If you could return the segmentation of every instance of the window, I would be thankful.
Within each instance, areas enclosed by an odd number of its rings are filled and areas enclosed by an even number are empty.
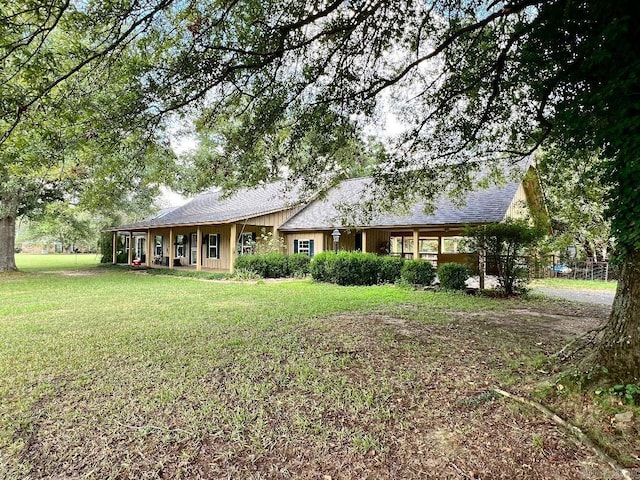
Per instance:
[[[256,241],[255,240],[255,233],[245,233],[240,235],[238,245],[238,253],[242,255],[248,254],[252,254],[254,253]]]
[[[466,237],[447,237],[442,239],[442,253],[469,253],[469,248],[465,245],[466,241]]]
[[[312,257],[314,254],[314,240],[310,239],[305,239],[299,240],[295,239],[294,242],[294,253],[298,253],[305,254]]]
[[[154,243],[155,247],[154,248],[154,255],[157,256],[162,256],[163,254],[163,237],[160,235],[156,235],[154,239]]]
[[[413,234],[408,234],[404,235],[399,234],[390,237],[390,254],[393,256],[399,256],[407,258],[413,258],[413,251],[414,243]]]
[[[207,244],[207,258],[211,258],[218,259],[220,258],[219,253],[219,244],[220,234],[209,234]]]
[[[185,250],[186,236],[184,235],[177,235],[176,238],[174,245],[175,247],[175,257],[184,257],[185,255]]]
[[[420,253],[433,254],[437,254],[438,250],[438,238],[420,238],[419,243],[419,249]]]

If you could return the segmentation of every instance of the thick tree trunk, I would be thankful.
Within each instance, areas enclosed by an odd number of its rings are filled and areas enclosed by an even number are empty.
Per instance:
[[[604,335],[592,359],[594,368],[606,368],[607,372],[606,376],[618,383],[638,383],[640,379],[640,251],[634,251],[625,257],[610,317],[604,331]]]
[[[16,270],[15,257],[15,215],[6,215],[0,219],[0,272]]]

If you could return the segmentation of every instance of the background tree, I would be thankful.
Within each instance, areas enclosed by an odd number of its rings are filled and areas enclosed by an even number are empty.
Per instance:
[[[20,216],[38,215],[52,201],[71,200],[85,208],[97,210],[106,209],[115,201],[137,188],[153,182],[169,179],[171,165],[158,120],[142,87],[148,80],[143,45],[132,46],[133,40],[144,31],[145,22],[166,3],[155,6],[102,2],[74,3],[55,0],[51,2],[15,1],[0,6],[0,89],[0,271],[15,269],[14,250],[16,219]]]
[[[610,194],[611,185],[607,183],[604,177],[606,173],[603,168],[605,164],[596,152],[576,152],[571,155],[553,148],[542,153],[539,157],[537,166],[552,224],[554,251],[566,252],[568,245],[576,245],[578,249],[578,256],[584,259],[590,258],[596,261],[604,261],[608,260],[613,248],[611,233],[611,223],[607,213],[607,198]]]
[[[64,202],[54,202],[46,205],[42,216],[30,224],[27,236],[29,240],[46,244],[61,243],[62,251],[72,253],[77,247],[82,247],[85,251],[91,248],[96,249],[98,234],[98,228],[91,220],[91,216],[86,212],[81,212],[72,206]]]

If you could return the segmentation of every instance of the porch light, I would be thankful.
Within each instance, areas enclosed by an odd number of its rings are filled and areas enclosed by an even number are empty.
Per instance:
[[[338,229],[334,229],[334,230],[331,235],[332,235],[334,244],[334,252],[336,253],[338,252],[338,248],[339,240],[341,235]]]

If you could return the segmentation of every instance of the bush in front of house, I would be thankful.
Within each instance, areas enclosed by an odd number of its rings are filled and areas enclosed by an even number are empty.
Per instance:
[[[454,263],[445,263],[440,265],[437,272],[441,288],[448,290],[466,290],[466,281],[469,277],[469,268],[465,265]]]
[[[327,281],[345,286],[350,285],[374,285],[378,283],[379,257],[371,253],[351,252],[341,252],[329,257],[326,270],[327,274]]]
[[[307,255],[301,254],[296,254],[288,256],[278,252],[272,252],[264,254],[241,255],[236,258],[234,265],[235,269],[254,273],[264,278],[282,278],[294,276],[302,276],[309,273],[309,267],[310,259]]]
[[[235,259],[234,268],[236,270],[250,271],[264,278],[267,271],[266,263],[264,259],[264,255],[240,255]]]
[[[341,252],[337,254],[329,252],[323,252],[316,255],[311,261],[310,272],[315,281],[327,282],[345,286],[350,285],[374,285],[380,283],[394,283],[400,278],[400,274],[404,261],[400,258],[378,256],[372,253],[352,252]]]
[[[260,274],[265,278],[284,278],[289,276],[289,267],[287,255],[277,252],[273,252],[262,255],[264,263],[265,269],[264,274]]]
[[[310,265],[311,259],[308,255],[299,253],[297,254],[292,254],[287,257],[288,265],[288,270],[289,276],[296,277],[301,277],[310,274]]]
[[[403,266],[405,261],[402,257],[382,256],[378,257],[379,264],[378,277],[378,283],[387,283],[392,284],[400,279]]]
[[[330,252],[322,252],[317,254],[312,258],[309,266],[309,270],[312,277],[315,281],[324,282],[329,282],[327,274],[327,266],[330,260],[329,260],[334,254]]]
[[[431,262],[423,260],[408,260],[403,263],[400,277],[402,281],[411,284],[423,285],[427,286],[432,284],[435,278],[436,274],[435,268]]]

